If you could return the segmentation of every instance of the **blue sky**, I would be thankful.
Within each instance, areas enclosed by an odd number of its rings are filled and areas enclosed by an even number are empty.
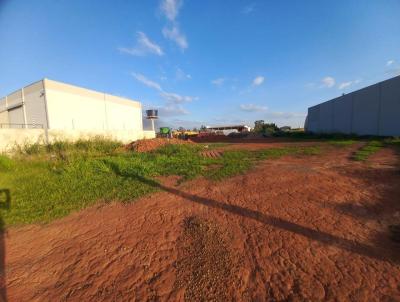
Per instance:
[[[281,125],[302,126],[308,107],[315,104],[400,74],[400,0],[276,1],[223,1],[167,0],[123,1],[44,0],[38,1],[0,0],[0,95],[5,95],[25,85],[45,77],[141,101],[146,108],[159,108],[162,124],[177,127],[187,127],[245,122],[252,125],[254,120],[261,119]]]

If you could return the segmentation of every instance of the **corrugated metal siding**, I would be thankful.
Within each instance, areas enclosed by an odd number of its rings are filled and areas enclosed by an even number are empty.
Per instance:
[[[8,111],[2,111],[4,112],[0,112],[0,124],[8,124],[9,122],[8,115]]]
[[[23,128],[24,121],[23,110],[22,106],[10,110],[8,111],[9,115],[9,118],[10,128]]]
[[[11,106],[17,105],[21,103],[22,103],[22,94],[21,90],[19,90],[15,92],[9,95],[8,94],[7,100],[9,108]]]
[[[0,101],[0,112],[4,110],[6,110],[6,98],[1,98]]]
[[[24,89],[24,95],[25,107],[27,119],[27,124],[29,124],[28,128],[45,127],[47,123],[46,111],[45,106],[45,100],[42,82],[39,82],[25,88]]]

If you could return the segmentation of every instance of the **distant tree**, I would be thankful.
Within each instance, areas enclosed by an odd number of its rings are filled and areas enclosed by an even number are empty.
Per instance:
[[[178,131],[185,131],[185,128],[181,127],[180,128],[179,126]]]
[[[195,126],[192,131],[194,132],[198,132],[198,130]]]
[[[261,133],[268,135],[272,135],[277,132],[279,132],[279,127],[274,123],[268,123],[263,125],[263,132]]]
[[[261,133],[263,129],[264,121],[265,120],[258,120],[254,122],[254,126],[255,124],[253,131],[256,132]]]
[[[204,131],[208,128],[204,125],[201,125],[200,130],[202,131]]]
[[[279,129],[275,123],[265,123],[264,120],[257,120],[256,122],[255,120],[254,132],[259,133],[270,136],[279,131]]]

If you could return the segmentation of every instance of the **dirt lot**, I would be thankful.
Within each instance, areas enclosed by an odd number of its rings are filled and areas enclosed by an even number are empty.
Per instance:
[[[8,301],[262,301],[400,301],[400,247],[390,240],[388,226],[400,220],[400,177],[397,155],[391,149],[383,149],[366,163],[354,162],[348,159],[356,146],[334,149],[312,157],[285,157],[264,162],[247,174],[216,182],[199,179],[177,185],[177,178],[164,179],[159,192],[129,204],[114,203],[96,206],[44,226],[36,225],[9,229],[6,238],[6,276]],[[238,148],[265,148],[266,144],[247,142]]]

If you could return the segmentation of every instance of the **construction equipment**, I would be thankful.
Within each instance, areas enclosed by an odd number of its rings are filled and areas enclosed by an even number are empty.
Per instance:
[[[159,137],[163,137],[170,138],[172,137],[172,129],[168,127],[160,127]]]
[[[173,137],[181,139],[187,139],[189,138],[198,136],[199,133],[197,131],[185,130],[176,130],[172,132]]]

